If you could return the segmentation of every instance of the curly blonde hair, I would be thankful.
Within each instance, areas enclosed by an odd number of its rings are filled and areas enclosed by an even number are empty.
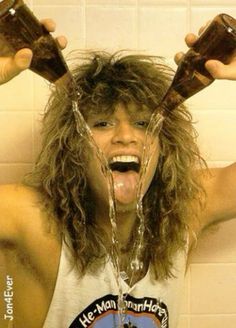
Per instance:
[[[44,205],[55,217],[63,234],[69,235],[73,253],[81,273],[84,274],[92,265],[94,261],[104,260],[107,254],[103,244],[104,234],[102,229],[94,218],[96,209],[91,207],[92,201],[91,191],[86,178],[86,156],[83,138],[77,133],[70,92],[66,94],[63,89],[55,88],[49,100],[43,120],[42,141],[42,149],[35,166],[31,173],[26,176],[25,183],[35,188],[41,193]],[[172,276],[173,261],[176,252],[185,246],[186,229],[189,218],[196,214],[196,207],[201,205],[201,201],[204,191],[196,175],[196,169],[206,165],[201,157],[196,142],[197,135],[192,123],[192,117],[186,107],[182,105],[169,113],[165,119],[159,135],[160,143],[160,154],[159,163],[153,180],[144,198],[144,208],[146,216],[145,249],[145,261],[153,266],[156,278],[163,279]],[[127,55],[122,52],[111,54],[104,52],[91,52],[83,56],[78,57],[72,70],[77,86],[81,93],[79,108],[85,119],[90,112],[114,111],[114,105],[121,102],[126,104],[133,103],[139,108],[144,106],[153,111],[157,108],[169,85],[173,76],[173,71],[165,65],[162,59],[158,57],[131,54]],[[130,239],[131,244],[136,236]]]

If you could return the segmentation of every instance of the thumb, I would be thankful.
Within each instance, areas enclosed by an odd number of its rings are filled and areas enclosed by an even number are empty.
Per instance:
[[[235,76],[236,72],[233,70],[231,65],[226,65],[221,62],[217,60],[208,60],[205,64],[205,66],[206,68],[213,77],[213,78],[218,79],[235,79]]]
[[[33,55],[31,50],[29,49],[22,49],[16,53],[14,57],[1,57],[0,60],[0,84],[6,83],[6,82],[10,80],[21,72],[26,69],[30,66],[31,60]]]
[[[22,49],[17,52],[14,57],[13,60],[14,63],[13,68],[16,72],[18,72],[17,74],[26,69],[29,68],[32,58],[33,55],[31,50],[27,48],[28,49],[24,48],[26,49]]]

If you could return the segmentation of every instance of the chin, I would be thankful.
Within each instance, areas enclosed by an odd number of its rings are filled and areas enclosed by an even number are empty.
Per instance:
[[[117,212],[127,212],[136,211],[137,204],[136,200],[133,201],[128,203],[124,203],[116,200],[116,208]]]

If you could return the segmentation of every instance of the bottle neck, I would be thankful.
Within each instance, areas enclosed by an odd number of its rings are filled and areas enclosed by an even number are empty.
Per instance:
[[[74,82],[73,77],[69,70],[68,71],[54,82],[57,86],[62,86],[67,87]]]
[[[173,110],[185,101],[185,98],[178,93],[174,88],[170,86],[170,87],[167,91],[159,106],[163,115],[168,115],[168,112],[170,112]]]

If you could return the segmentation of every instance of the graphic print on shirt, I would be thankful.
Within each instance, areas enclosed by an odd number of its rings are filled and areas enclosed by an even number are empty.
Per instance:
[[[124,328],[169,328],[169,319],[167,306],[163,303],[154,298],[145,297],[143,298],[135,298],[127,294],[125,300],[127,311],[123,325]],[[68,328],[114,328],[118,327],[119,322],[117,302],[118,297],[114,295],[109,294],[96,300],[85,309],[84,311],[79,314]]]

